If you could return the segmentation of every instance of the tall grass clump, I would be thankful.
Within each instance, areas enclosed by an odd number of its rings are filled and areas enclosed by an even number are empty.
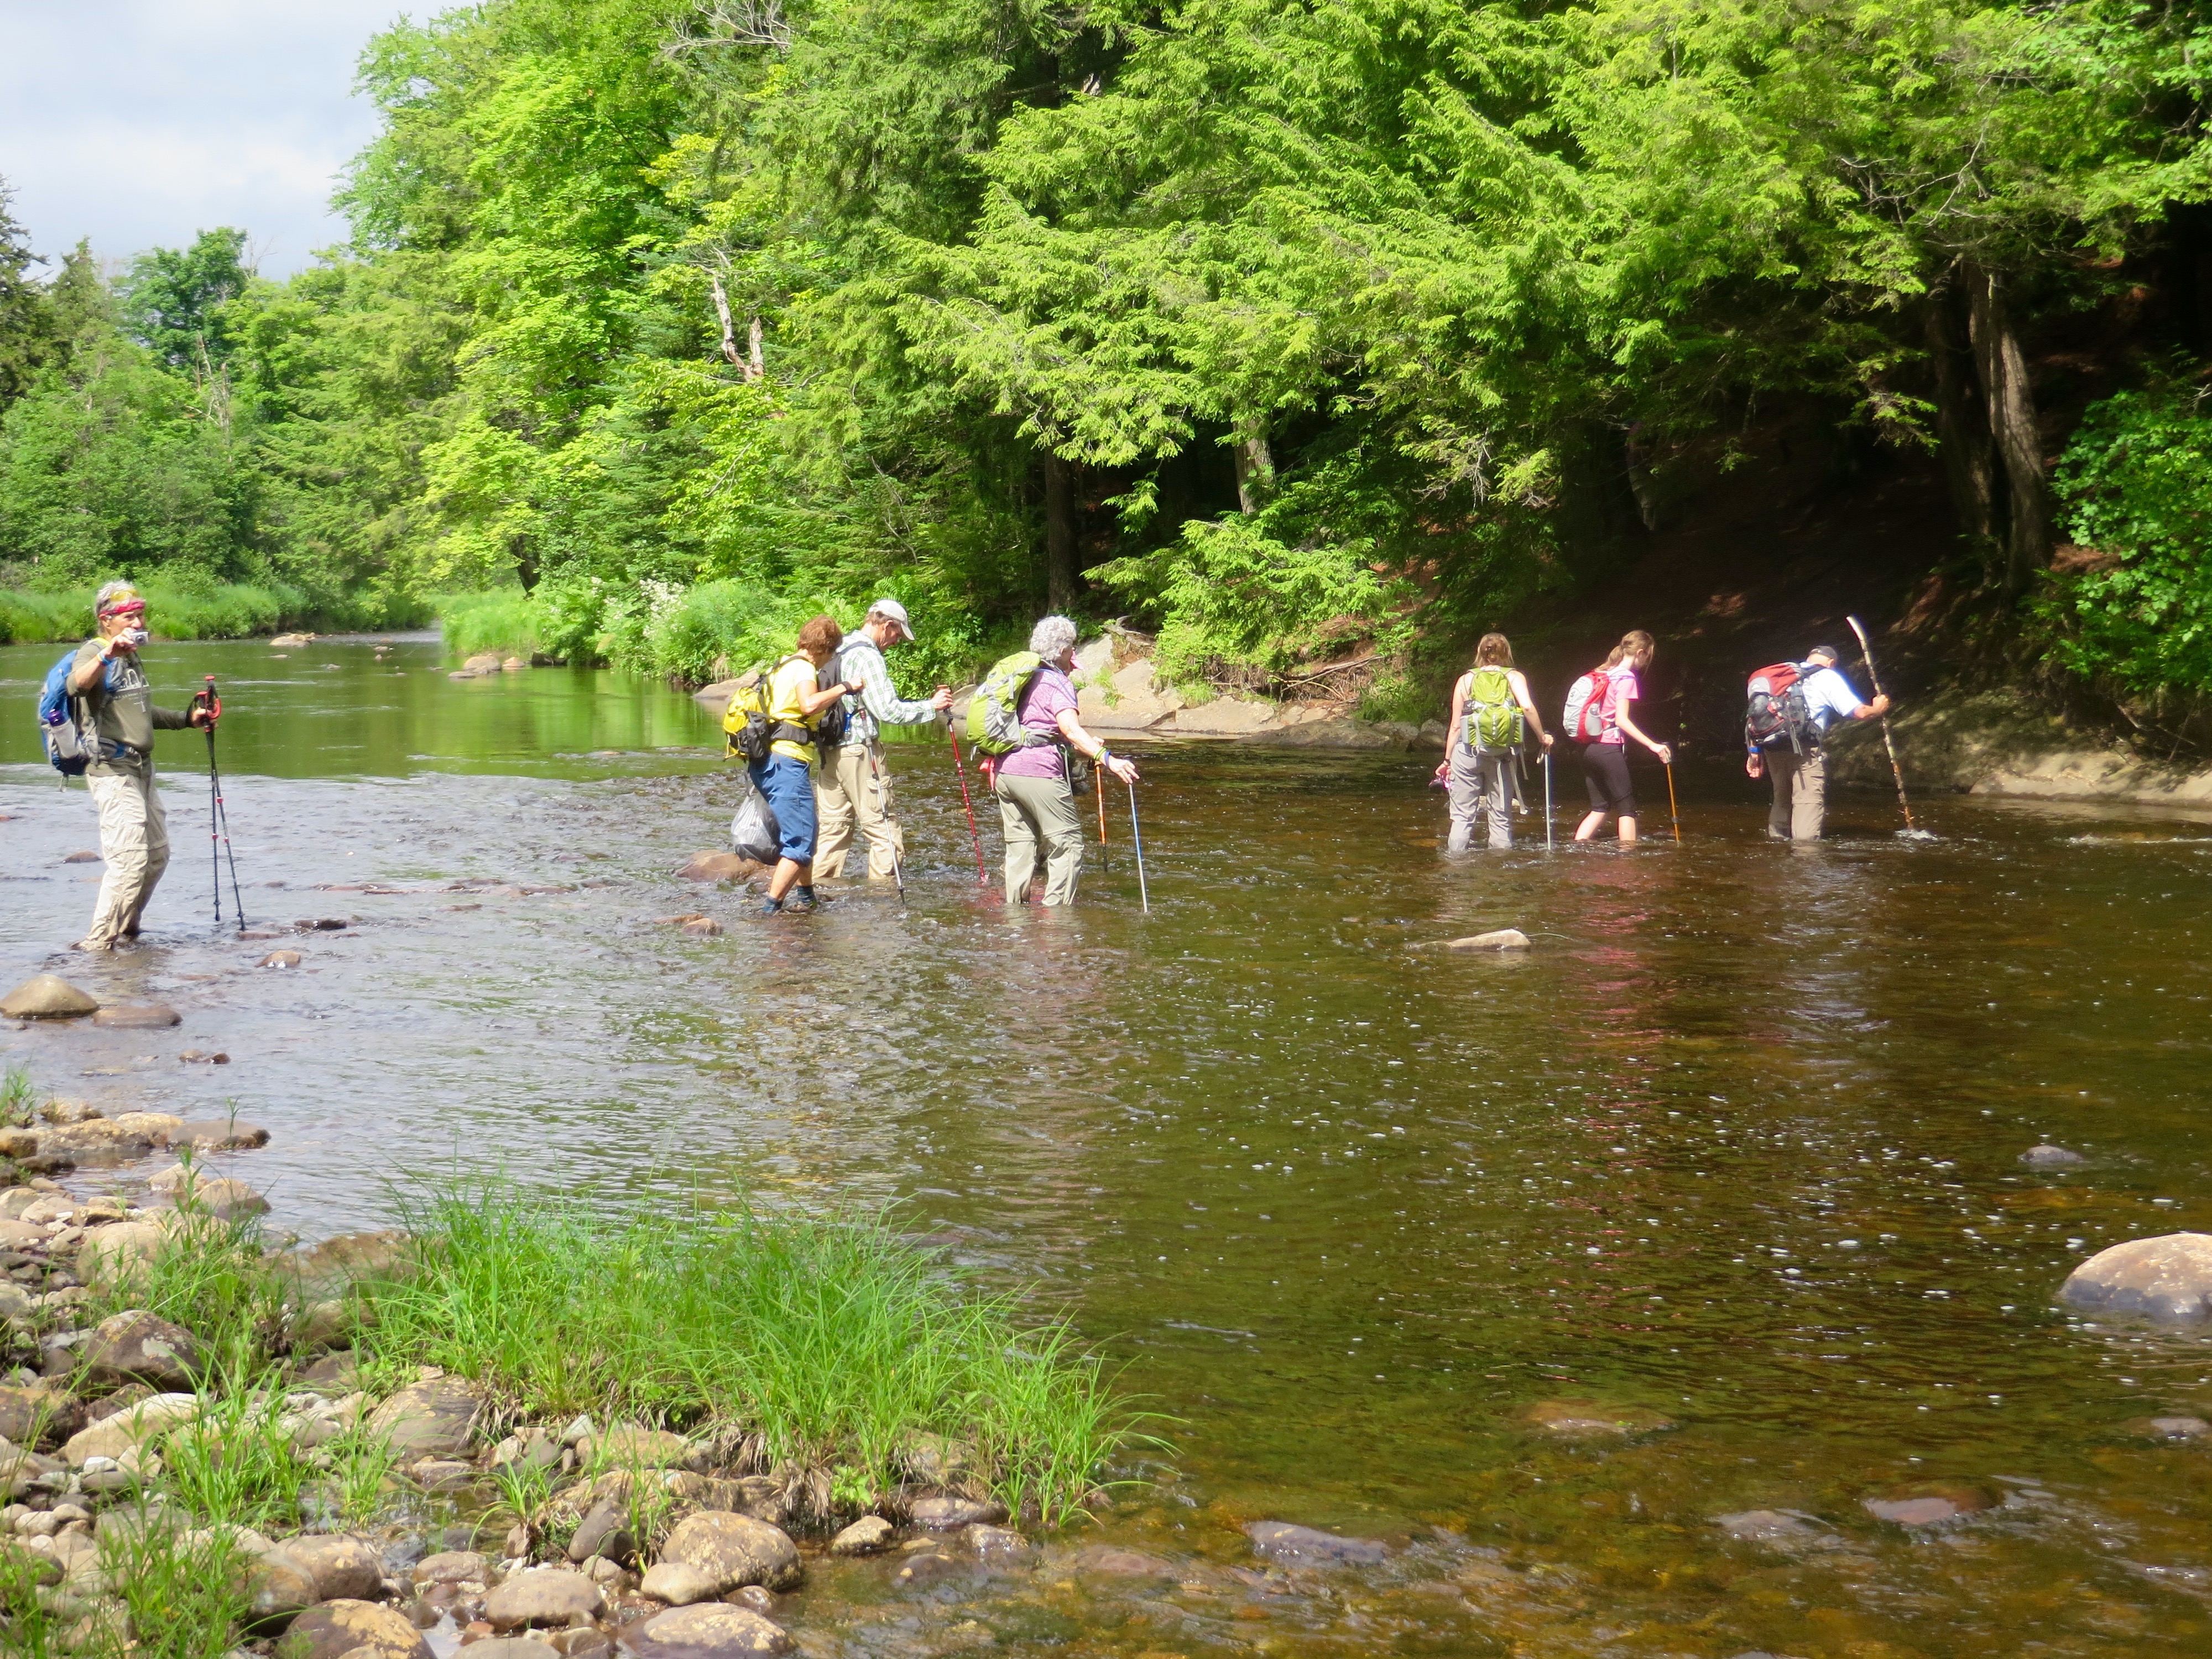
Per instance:
[[[580,1412],[660,1423],[694,1433],[729,1430],[756,1436],[769,1462],[806,1471],[849,1502],[893,1488],[918,1437],[935,1435],[969,1449],[972,1477],[1014,1510],[1054,1520],[1079,1507],[1109,1458],[1139,1436],[1139,1421],[1063,1322],[1024,1322],[1018,1299],[963,1288],[942,1264],[872,1218],[811,1218],[683,1206],[604,1218],[550,1207],[507,1185],[439,1194],[413,1206],[405,1222],[422,1243],[421,1273],[410,1282],[380,1287],[363,1343],[393,1377],[418,1364],[433,1364],[494,1387],[518,1413],[556,1419]]]
[[[283,1286],[264,1251],[259,1224],[256,1219],[224,1220],[194,1209],[189,1200],[182,1204],[160,1249],[121,1268],[97,1293],[92,1310],[100,1317],[127,1310],[146,1310],[191,1332],[202,1340],[213,1368],[242,1376],[264,1360],[284,1328]]]
[[[547,648],[533,597],[518,589],[501,589],[481,592],[445,595],[431,602],[447,647],[453,655],[464,658],[485,652],[524,653]]]

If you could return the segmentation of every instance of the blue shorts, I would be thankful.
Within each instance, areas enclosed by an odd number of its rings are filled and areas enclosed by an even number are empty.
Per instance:
[[[780,855],[802,865],[812,861],[817,839],[817,818],[811,769],[804,763],[787,756],[771,755],[761,762],[748,763],[748,774],[775,815],[779,832]]]

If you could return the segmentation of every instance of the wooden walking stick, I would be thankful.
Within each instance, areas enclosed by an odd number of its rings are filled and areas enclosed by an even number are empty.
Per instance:
[[[1883,736],[1908,834],[1920,834],[1912,817],[1899,763],[1895,750],[1889,722],[1886,712],[1880,717]],[[1859,641],[1866,663],[1870,684],[1877,698],[1883,696],[1867,634],[1856,617],[1850,616],[1846,619]]]
[[[1670,809],[1670,817],[1674,843],[1679,846],[1681,842],[1674,780],[1671,760],[1664,766],[1668,786]]]
[[[1102,876],[1108,866],[1106,850],[1108,840],[1108,814],[1103,792],[1103,786],[1106,775],[1102,766],[1093,765],[1093,787],[1097,800],[1099,842],[1101,854],[1100,865]]]

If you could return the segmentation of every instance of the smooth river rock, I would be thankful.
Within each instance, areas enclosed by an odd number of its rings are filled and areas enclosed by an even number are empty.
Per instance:
[[[975,1523],[994,1524],[1009,1519],[1005,1505],[992,1500],[979,1500],[946,1495],[915,1498],[910,1507],[910,1516],[915,1524],[932,1531],[957,1531]]]
[[[2030,1148],[2020,1156],[2020,1163],[2033,1168],[2047,1169],[2070,1167],[2087,1162],[2083,1154],[2059,1146],[2045,1144]]]
[[[66,1392],[40,1386],[24,1387],[0,1387],[0,1438],[20,1447],[35,1448],[40,1442],[72,1433],[82,1422],[82,1404]]]
[[[641,1594],[676,1607],[715,1599],[719,1592],[714,1580],[701,1570],[682,1563],[664,1561],[656,1564],[645,1571],[640,1587]]]
[[[410,1276],[415,1268],[411,1242],[407,1234],[393,1230],[337,1236],[276,1259],[276,1271],[293,1282],[294,1298],[304,1304],[344,1297],[360,1283],[377,1279],[401,1279]]]
[[[434,1651],[409,1619],[398,1609],[362,1600],[337,1600],[308,1609],[289,1626],[278,1648],[284,1659],[436,1659]]]
[[[575,1617],[597,1618],[605,1607],[605,1595],[599,1584],[580,1572],[550,1567],[523,1572],[509,1579],[486,1597],[483,1606],[484,1620],[498,1631],[527,1627],[567,1627]]]
[[[1526,934],[1516,928],[1504,928],[1449,941],[1447,948],[1456,951],[1519,950],[1530,948],[1530,940]]]
[[[255,964],[259,969],[288,969],[300,966],[302,960],[301,953],[295,950],[284,949],[270,952]]]
[[[2139,1316],[2162,1322],[2189,1323],[2212,1318],[2212,1233],[2181,1232],[2124,1243],[2102,1250],[2075,1268],[2057,1292],[2060,1301],[2085,1311]]]
[[[396,1393],[378,1407],[369,1419],[370,1432],[388,1441],[393,1453],[410,1458],[422,1456],[448,1457],[465,1451],[469,1445],[476,1423],[486,1407],[487,1397],[479,1388],[461,1379],[447,1377],[416,1382]]]
[[[1280,1522],[1256,1522],[1243,1528],[1257,1554],[1283,1565],[1315,1566],[1377,1563],[1388,1559],[1389,1549],[1381,1540],[1350,1537]]]
[[[677,873],[684,879],[701,882],[723,882],[744,880],[762,872],[767,867],[754,860],[730,853],[717,851],[702,851],[694,853]]]
[[[0,1000],[0,1013],[21,1018],[66,1018],[94,1014],[99,1008],[98,1001],[88,994],[55,975],[38,975],[22,983]]]
[[[198,1418],[202,1405],[197,1395],[179,1392],[157,1395],[94,1422],[74,1434],[65,1442],[62,1454],[68,1465],[80,1468],[94,1457],[118,1458],[131,1449],[152,1442],[168,1431]]]
[[[745,1607],[708,1602],[672,1608],[625,1628],[621,1639],[621,1650],[639,1659],[744,1659],[750,1656],[780,1656],[793,1651],[796,1645],[788,1632],[771,1620]]]
[[[424,1558],[415,1565],[410,1577],[417,1586],[441,1583],[488,1583],[491,1576],[490,1559],[475,1551],[453,1551],[437,1553]]]
[[[82,1358],[95,1381],[113,1383],[138,1381],[178,1391],[191,1387],[195,1374],[205,1369],[207,1360],[199,1341],[191,1333],[144,1310],[121,1311],[100,1323],[82,1346]]]
[[[831,1553],[842,1556],[860,1556],[877,1553],[889,1547],[896,1535],[896,1529],[883,1516],[870,1515],[862,1516],[837,1533],[830,1543]]]
[[[729,1511],[705,1510],[690,1516],[677,1525],[660,1548],[659,1559],[694,1567],[714,1580],[720,1595],[745,1585],[760,1584],[778,1590],[796,1587],[803,1574],[797,1547],[780,1528],[753,1517]]]

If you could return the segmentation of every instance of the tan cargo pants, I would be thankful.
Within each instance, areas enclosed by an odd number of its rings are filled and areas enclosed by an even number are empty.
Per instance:
[[[850,744],[826,752],[814,778],[818,831],[812,872],[816,880],[842,877],[856,823],[867,848],[867,875],[873,879],[890,879],[895,875],[894,859],[904,859],[902,831],[894,817],[890,774],[879,743]]]
[[[144,908],[168,863],[170,844],[151,758],[143,762],[108,762],[87,774],[87,782],[99,814],[100,848],[106,867],[92,926],[83,943],[91,948],[109,949],[118,940],[137,936]]]
[[[1815,842],[1821,837],[1825,811],[1825,755],[1818,749],[1809,749],[1802,755],[1791,749],[1783,748],[1765,751],[1763,763],[1771,776],[1772,797],[1768,829],[1771,838]]]
[[[1047,879],[1042,901],[1047,906],[1072,905],[1075,899],[1084,854],[1080,818],[1069,783],[1060,778],[1010,777],[999,774],[994,787],[1001,808],[1001,823],[1006,845],[1005,870],[1007,903],[1022,904],[1036,871],[1042,849]]]

